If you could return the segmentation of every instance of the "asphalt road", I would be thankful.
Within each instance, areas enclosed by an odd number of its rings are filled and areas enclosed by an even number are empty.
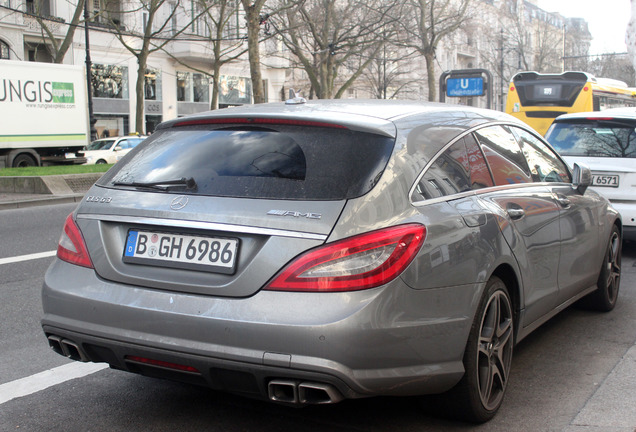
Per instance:
[[[71,362],[49,350],[39,325],[41,312],[40,289],[45,271],[53,257],[29,258],[30,254],[54,251],[65,218],[75,204],[1,211],[0,233],[0,431],[255,431],[273,432],[282,431],[499,431],[634,432],[636,425],[617,420],[632,419],[636,404],[621,409],[621,401],[634,401],[634,387],[621,388],[619,371],[633,378],[636,373],[636,361],[627,361],[636,341],[636,244],[625,244],[623,258],[623,277],[619,302],[614,312],[603,314],[570,308],[547,323],[515,348],[510,386],[504,404],[497,417],[486,425],[474,426],[436,417],[421,400],[414,398],[377,398],[344,402],[336,405],[296,409],[248,399],[191,386],[147,378],[108,369],[89,373],[81,368],[82,364]],[[49,373],[58,376],[58,384],[51,385]],[[17,388],[24,396],[10,398]],[[7,262],[10,257],[23,257],[17,262]]]

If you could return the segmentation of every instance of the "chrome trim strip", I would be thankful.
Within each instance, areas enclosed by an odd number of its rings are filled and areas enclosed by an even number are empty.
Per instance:
[[[82,219],[135,224],[146,225],[155,225],[180,228],[189,228],[209,230],[229,231],[246,234],[251,234],[284,237],[325,241],[328,235],[268,228],[250,227],[237,225],[186,220],[180,220],[160,218],[143,218],[126,216],[91,214],[78,214],[76,219]]]

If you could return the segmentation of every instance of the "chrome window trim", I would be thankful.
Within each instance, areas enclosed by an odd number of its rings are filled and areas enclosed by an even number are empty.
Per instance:
[[[231,231],[236,233],[275,236],[324,241],[327,239],[327,235],[303,232],[266,228],[249,227],[229,224],[183,220],[160,218],[149,218],[145,217],[141,218],[128,216],[103,215],[97,214],[78,214],[77,219],[93,220],[111,222],[116,222],[143,225],[152,225],[176,228],[184,228],[223,231]]]
[[[568,183],[546,182],[531,182],[527,183],[518,183],[506,185],[497,185],[490,187],[483,188],[450,195],[443,196],[420,201],[411,201],[412,206],[420,207],[425,205],[434,204],[442,202],[452,201],[470,196],[476,196],[503,191],[511,189],[527,188],[541,186],[548,187],[556,185],[572,185]]]

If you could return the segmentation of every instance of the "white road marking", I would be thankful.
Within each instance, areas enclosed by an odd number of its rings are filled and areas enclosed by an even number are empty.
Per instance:
[[[99,371],[109,367],[108,364],[100,363],[86,363],[74,362],[27,377],[3,384],[0,384],[0,405],[13,399],[29,395],[70,380],[83,377]]]
[[[13,263],[31,260],[50,257],[55,256],[57,252],[55,249],[54,251],[50,251],[19,256],[13,257],[4,258],[0,258],[0,265]]]

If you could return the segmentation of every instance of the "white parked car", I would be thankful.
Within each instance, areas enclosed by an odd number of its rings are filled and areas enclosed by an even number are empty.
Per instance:
[[[133,148],[144,140],[147,137],[129,136],[123,136],[119,137],[114,137],[99,139],[94,141],[82,151],[78,152],[85,156],[87,160],[86,164],[114,164]]]
[[[623,222],[623,238],[636,240],[636,108],[618,108],[595,112],[588,112],[563,115],[557,118],[546,134],[546,138],[550,143],[571,166],[575,163],[588,165],[593,175],[591,188],[608,198],[615,209],[621,213]]]

